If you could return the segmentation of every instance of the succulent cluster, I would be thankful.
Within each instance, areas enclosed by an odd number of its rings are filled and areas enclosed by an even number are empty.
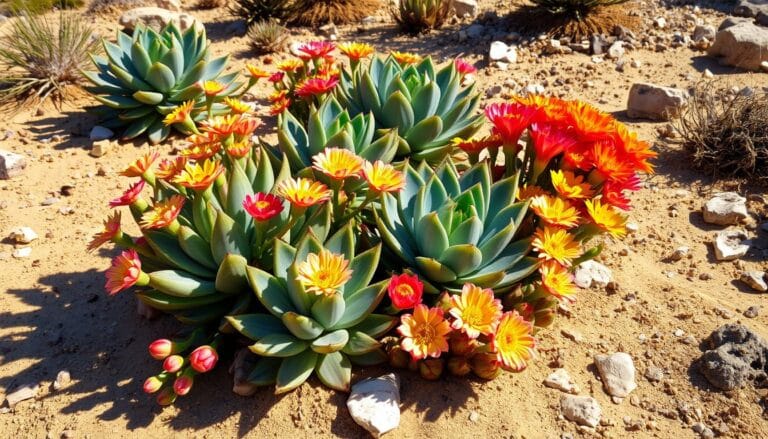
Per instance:
[[[391,13],[394,19],[404,31],[412,34],[416,34],[440,28],[451,15],[453,8],[453,2],[450,0],[401,0],[397,6],[393,7]]]
[[[573,266],[598,254],[600,246],[587,248],[591,238],[603,234],[622,237],[625,218],[618,210],[629,208],[626,192],[639,188],[638,171],[651,172],[652,151],[612,117],[582,103],[536,96],[487,106],[485,118],[491,123],[490,135],[468,138],[482,127],[483,116],[474,114],[478,96],[461,84],[475,68],[460,59],[436,71],[431,60],[400,53],[367,61],[373,49],[361,44],[339,44],[349,63],[337,63],[330,54],[337,46],[319,41],[301,46],[302,59],[282,63],[275,74],[247,65],[248,88],[264,77],[276,87],[277,145],[256,141],[253,135],[260,123],[251,106],[230,96],[220,104],[207,92],[198,117],[192,100],[170,110],[163,123],[191,133],[178,156],[161,160],[152,152],[133,162],[121,175],[137,179],[111,206],[128,206],[142,233],[134,238],[121,231],[119,211],[110,217],[91,243],[91,249],[110,241],[126,248],[107,271],[107,289],[112,295],[131,287],[144,304],[171,314],[194,329],[185,339],[156,341],[150,348],[151,356],[163,360],[162,371],[145,382],[145,391],[156,394],[163,405],[188,392],[196,375],[212,369],[223,346],[246,345],[258,357],[248,379],[254,385],[275,385],[277,394],[294,389],[314,374],[329,388],[348,391],[353,365],[365,366],[384,362],[419,370],[426,379],[437,379],[445,368],[457,375],[472,373],[490,380],[503,370],[521,371],[532,357],[536,332],[552,323],[558,301],[574,299]],[[203,92],[216,84],[203,84]]]

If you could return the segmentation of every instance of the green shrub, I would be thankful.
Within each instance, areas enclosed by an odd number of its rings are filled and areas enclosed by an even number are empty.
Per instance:
[[[16,11],[27,11],[35,13],[40,13],[48,11],[54,8],[65,9],[72,9],[80,7],[84,4],[84,0],[12,0],[8,2],[10,5],[10,9]]]
[[[392,15],[399,25],[402,30],[409,33],[415,34],[440,28],[449,16],[452,9],[452,2],[449,0],[401,0],[398,7],[392,11]]]
[[[0,45],[0,104],[8,104],[14,101],[32,98],[41,102],[50,97],[63,99],[65,86],[77,83],[81,79],[80,70],[88,64],[88,53],[97,47],[92,38],[92,28],[77,15],[63,12],[59,14],[57,20],[34,15],[27,12],[20,12],[19,19],[13,21],[9,31],[2,38]]]
[[[270,19],[282,19],[288,17],[291,10],[291,2],[283,0],[234,0],[229,7],[230,11],[233,15],[241,18],[245,20],[246,24],[249,28],[256,23]]]

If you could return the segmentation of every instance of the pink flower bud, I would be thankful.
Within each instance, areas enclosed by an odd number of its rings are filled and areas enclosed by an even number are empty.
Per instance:
[[[194,370],[200,373],[206,373],[214,368],[218,360],[218,353],[210,346],[204,345],[206,346],[201,346],[194,350],[189,356],[189,362]]]
[[[157,403],[162,406],[166,406],[170,405],[174,403],[177,397],[177,395],[172,388],[166,387],[159,392],[156,398]]]
[[[186,375],[181,375],[174,381],[173,388],[174,391],[177,395],[182,396],[188,394],[192,387],[194,380],[192,376]]]
[[[152,394],[157,392],[162,388],[163,382],[155,376],[153,376],[146,379],[143,385],[143,389],[145,393]]]
[[[162,360],[172,354],[173,344],[170,340],[166,339],[159,339],[152,342],[149,346],[149,353],[153,358],[158,360]]]
[[[163,369],[170,373],[174,373],[179,371],[184,364],[184,358],[178,355],[172,355],[167,357],[163,363]]]

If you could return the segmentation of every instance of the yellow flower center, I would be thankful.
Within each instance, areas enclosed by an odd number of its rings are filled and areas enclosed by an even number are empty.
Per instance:
[[[395,289],[397,295],[407,297],[413,296],[415,292],[411,286],[406,284],[399,284]]]
[[[260,200],[255,203],[257,208],[260,209],[264,209],[270,206],[270,204],[268,201],[264,200]]]
[[[423,325],[418,328],[414,334],[414,339],[417,344],[422,345],[426,345],[430,344],[434,340],[436,335],[434,326],[428,325]]]

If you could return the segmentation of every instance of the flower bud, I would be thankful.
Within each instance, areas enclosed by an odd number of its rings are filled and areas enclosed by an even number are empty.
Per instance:
[[[550,308],[538,310],[534,313],[533,321],[536,328],[546,328],[550,326],[554,321],[556,313],[554,309]]]
[[[446,313],[452,308],[452,304],[451,297],[447,292],[443,292],[438,298],[434,306],[441,309]]]
[[[519,303],[514,306],[515,311],[516,309],[521,317],[527,321],[531,321],[534,319],[534,315],[535,309],[533,305],[529,303]]]
[[[469,362],[466,357],[458,356],[454,356],[449,359],[446,366],[450,373],[457,376],[464,376],[471,372],[471,368]]]
[[[466,335],[466,333],[458,331],[453,331],[449,339],[450,351],[451,353],[458,356],[469,356],[474,351],[477,346],[477,342]]]
[[[171,355],[164,360],[163,365],[163,369],[169,373],[173,373],[177,372],[181,369],[184,364],[184,358],[179,355]]]
[[[490,353],[480,353],[473,356],[470,360],[470,365],[473,372],[479,377],[487,380],[491,380],[497,377],[501,372],[501,370],[496,354]]]
[[[145,393],[152,394],[158,392],[162,387],[164,383],[159,378],[155,376],[151,376],[145,380],[143,386],[143,390]]]
[[[218,355],[215,349],[214,350],[211,346],[206,345],[196,348],[189,356],[189,362],[194,370],[200,373],[206,373],[214,368],[218,360]]]
[[[411,357],[410,359],[409,357],[409,361],[407,366],[409,371],[415,372],[419,370],[419,360],[416,360]]]
[[[173,404],[177,398],[177,394],[170,387],[166,387],[159,392],[156,398],[157,403],[162,406],[167,406]]]
[[[192,376],[188,374],[183,374],[176,379],[173,384],[173,390],[177,395],[182,396],[188,394],[192,387],[194,380]]]
[[[159,339],[152,342],[149,346],[149,353],[153,358],[158,360],[162,360],[172,354],[173,350],[173,344],[170,340],[166,339]]]
[[[442,374],[444,367],[444,360],[439,358],[435,359],[425,359],[419,363],[419,370],[420,374],[424,379],[429,380],[435,380],[439,379]]]
[[[392,367],[399,368],[406,368],[411,358],[412,357],[399,346],[393,346],[388,353],[389,358],[389,362]]]

